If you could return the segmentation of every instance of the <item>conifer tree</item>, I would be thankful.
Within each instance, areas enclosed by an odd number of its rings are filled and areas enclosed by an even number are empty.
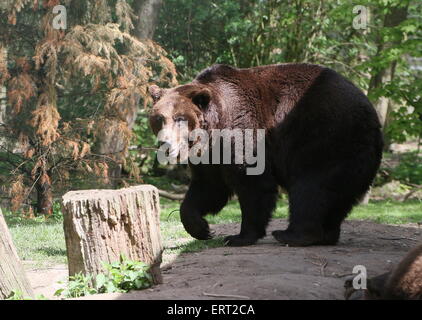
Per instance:
[[[12,209],[16,210],[35,192],[37,213],[48,215],[52,214],[53,188],[57,182],[65,186],[70,176],[91,174],[100,177],[107,183],[111,166],[120,167],[125,164],[131,133],[131,126],[139,104],[144,105],[148,103],[147,86],[152,82],[170,85],[176,85],[174,66],[160,46],[148,39],[139,40],[130,35],[135,16],[130,5],[124,0],[100,0],[92,1],[70,0],[65,1],[51,0],[8,0],[0,4],[0,87],[5,86],[7,90],[7,118],[0,126],[0,135],[4,138],[0,145],[0,181],[7,188],[12,200]],[[53,23],[58,16],[53,10],[59,3],[66,8],[67,29],[56,28]],[[132,167],[131,174],[137,176],[137,167]]]

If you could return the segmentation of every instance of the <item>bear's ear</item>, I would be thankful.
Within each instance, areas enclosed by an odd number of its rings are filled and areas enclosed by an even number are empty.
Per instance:
[[[190,97],[195,105],[196,105],[203,111],[205,111],[207,109],[211,99],[211,92],[209,89],[205,88],[192,92],[192,95],[191,93]]]
[[[156,85],[151,85],[148,89],[148,90],[150,94],[153,99],[154,102],[158,101],[161,97],[163,94],[163,89],[162,89]]]

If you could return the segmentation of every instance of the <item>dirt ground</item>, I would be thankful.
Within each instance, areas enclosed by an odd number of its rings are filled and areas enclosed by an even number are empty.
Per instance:
[[[50,299],[54,298],[54,293],[65,285],[61,284],[59,282],[66,282],[68,277],[68,272],[67,265],[56,265],[46,269],[30,269],[25,271],[36,295],[42,295]]]
[[[345,277],[351,274],[354,266],[361,265],[367,267],[368,277],[389,271],[405,254],[411,248],[422,242],[422,229],[416,224],[401,226],[382,225],[369,222],[351,221],[344,222],[340,243],[336,246],[319,246],[300,248],[282,246],[271,237],[271,230],[287,228],[286,220],[273,220],[268,229],[268,236],[253,246],[237,248],[225,247],[210,249],[195,253],[185,253],[178,256],[171,262],[162,266],[164,283],[147,290],[123,294],[110,294],[90,296],[83,299],[228,299],[231,294],[239,299],[343,299],[343,286]],[[49,297],[55,280],[66,278],[66,270],[62,265],[46,271],[38,270],[28,274],[32,282],[39,284],[34,290]],[[239,224],[213,225],[217,236],[238,233]]]

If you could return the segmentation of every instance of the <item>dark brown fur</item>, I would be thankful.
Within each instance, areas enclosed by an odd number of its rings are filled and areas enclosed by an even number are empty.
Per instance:
[[[208,213],[216,214],[223,208],[233,193],[237,194],[242,212],[241,234],[225,238],[228,245],[250,245],[265,235],[265,229],[275,207],[279,185],[289,193],[290,224],[287,230],[273,232],[274,237],[282,243],[299,246],[317,244],[334,245],[339,239],[341,223],[353,206],[367,191],[379,166],[382,152],[382,137],[376,112],[364,94],[350,82],[334,71],[318,65],[300,64],[282,64],[245,69],[238,69],[224,65],[215,65],[203,71],[191,83],[171,89],[150,88],[155,103],[151,117],[151,126],[156,134],[164,124],[173,123],[180,115],[189,121],[189,129],[266,129],[266,159],[265,172],[258,176],[245,175],[245,165],[191,165],[192,181],[181,207],[181,219],[187,231],[196,239],[208,239],[210,235],[207,222],[203,217]]]

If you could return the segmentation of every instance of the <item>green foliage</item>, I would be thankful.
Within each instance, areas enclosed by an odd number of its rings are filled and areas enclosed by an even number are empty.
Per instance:
[[[142,262],[129,260],[122,255],[119,262],[115,262],[110,264],[104,263],[104,266],[107,271],[107,275],[101,274],[96,277],[96,285],[97,289],[100,293],[121,292],[127,292],[131,290],[138,290],[147,288],[152,285],[152,278],[148,271],[150,266]]]
[[[167,49],[177,67],[181,81],[190,81],[200,70],[214,63],[225,63],[240,67],[249,67],[266,64],[292,62],[305,62],[322,64],[330,67],[345,75],[364,90],[369,90],[370,101],[375,102],[382,97],[388,98],[392,103],[386,130],[387,140],[401,142],[411,137],[420,137],[422,133],[422,72],[416,68],[412,68],[409,58],[422,58],[422,21],[420,17],[422,6],[421,1],[397,0],[365,0],[355,3],[347,0],[331,1],[304,0],[286,1],[271,0],[265,1],[238,1],[216,0],[201,1],[189,0],[167,0],[161,12],[161,21],[170,23],[163,23],[157,30],[157,41]],[[353,20],[358,15],[352,12],[355,5],[362,5],[369,9],[370,18],[366,29],[359,30],[353,29]],[[395,63],[395,72],[393,81],[386,81],[374,88],[370,88],[371,82],[377,77],[378,73]],[[389,15],[397,8],[407,8],[407,16],[402,23],[395,26],[389,26]]]
[[[422,157],[416,152],[412,152],[401,155],[399,164],[396,168],[391,169],[390,174],[392,180],[398,180],[402,182],[411,184],[422,185]]]
[[[409,152],[394,154],[396,153],[385,152],[383,155],[383,160],[374,182],[374,186],[379,187],[394,181],[400,182],[400,184],[408,187],[414,185],[422,185],[422,158],[420,155],[420,150],[409,151]]]
[[[386,132],[392,141],[400,142],[404,142],[410,137],[415,137],[422,138],[422,98],[421,94],[422,90],[422,71],[414,71],[412,72],[406,71],[407,76],[401,77],[392,83],[387,84],[384,89],[384,95],[390,97],[392,100],[398,107],[392,110],[390,115],[389,124]],[[422,52],[422,47],[420,49]]]
[[[0,185],[9,193],[14,211],[32,201],[37,202],[37,214],[51,215],[53,192],[61,193],[59,187],[73,183],[76,175],[84,175],[85,180],[91,180],[98,185],[115,186],[114,181],[108,179],[115,168],[128,163],[128,172],[140,182],[132,160],[125,161],[132,134],[131,129],[141,98],[145,104],[148,100],[147,87],[154,82],[169,86],[177,85],[174,66],[163,49],[150,39],[138,39],[130,34],[133,25],[131,19],[135,18],[130,4],[124,0],[114,1],[66,1],[68,24],[66,30],[56,30],[52,24],[56,15],[52,12],[58,1],[9,1],[0,7],[0,86],[6,88],[7,96],[6,116],[0,125],[0,163]]]
[[[79,273],[70,277],[66,288],[57,290],[55,293],[55,296],[62,296],[65,298],[76,298],[80,297],[94,294],[98,293],[97,289],[92,287],[92,276],[83,274]]]
[[[6,300],[49,300],[43,295],[37,295],[35,298],[35,299],[24,295],[22,291],[18,290],[13,290],[11,294]]]
[[[63,221],[63,214],[62,214],[60,201],[55,201],[53,204],[53,211],[52,215],[47,218],[56,221]]]
[[[86,275],[79,273],[74,276],[69,277],[69,281],[66,288],[57,290],[55,294],[57,296],[62,296],[65,298],[75,298],[94,294],[109,293],[121,293],[128,292],[132,290],[139,290],[147,288],[152,285],[152,278],[149,272],[149,266],[142,262],[129,260],[121,254],[120,261],[111,263],[103,263],[104,268],[107,272],[98,274],[94,279],[91,275]]]
[[[141,175],[149,174],[153,166],[155,158],[155,154],[154,150],[157,141],[150,128],[148,118],[148,112],[144,110],[139,113],[135,124],[133,128],[133,144],[137,146],[137,149],[129,150],[130,157],[136,164],[142,170]]]

